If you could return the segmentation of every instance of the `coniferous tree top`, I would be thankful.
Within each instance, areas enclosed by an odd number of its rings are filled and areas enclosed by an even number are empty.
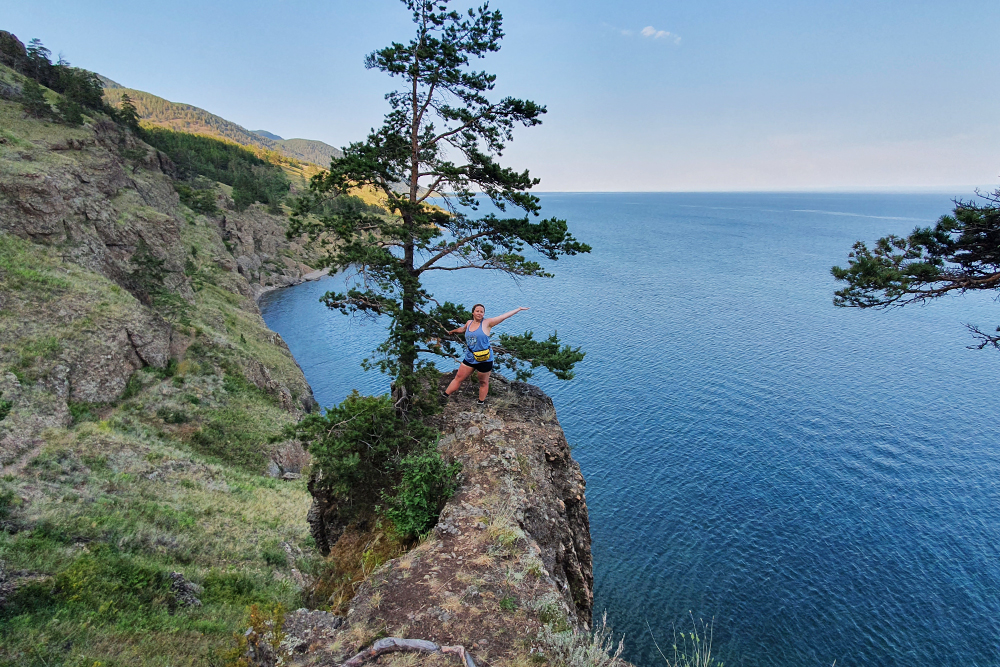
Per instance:
[[[540,203],[529,191],[540,182],[528,173],[500,165],[498,160],[517,127],[537,126],[547,109],[535,102],[509,97],[492,99],[496,76],[476,68],[473,63],[500,48],[503,16],[487,4],[462,12],[450,9],[448,1],[402,0],[414,19],[415,35],[406,43],[396,42],[367,56],[364,64],[402,82],[400,88],[385,95],[390,108],[381,127],[344,149],[343,157],[332,161],[329,170],[313,178],[309,194],[296,202],[289,235],[308,234],[329,244],[328,266],[356,271],[357,281],[347,293],[325,295],[326,305],[347,312],[387,316],[391,321],[389,337],[370,362],[400,380],[427,364],[420,353],[454,356],[457,348],[444,334],[471,317],[461,305],[434,300],[420,278],[427,271],[494,270],[516,277],[549,277],[533,253],[550,260],[591,250],[572,236],[564,219],[539,219]],[[572,377],[572,367],[584,354],[560,343],[555,335],[536,341],[529,332],[521,336],[501,336],[498,348],[502,362],[525,378],[533,367],[545,366],[564,379]],[[389,216],[348,210],[330,214],[326,201],[362,185],[381,192]],[[477,209],[488,200],[498,213],[483,215]],[[483,301],[504,302],[503,294],[483,295]]]

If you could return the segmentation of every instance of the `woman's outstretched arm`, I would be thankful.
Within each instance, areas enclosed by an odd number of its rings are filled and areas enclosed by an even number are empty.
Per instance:
[[[484,322],[491,328],[514,315],[530,308],[524,307],[520,307],[516,309],[503,314],[499,316],[485,319]]]
[[[449,334],[460,334],[465,333],[467,328],[468,322],[467,322],[460,327],[446,332]]]

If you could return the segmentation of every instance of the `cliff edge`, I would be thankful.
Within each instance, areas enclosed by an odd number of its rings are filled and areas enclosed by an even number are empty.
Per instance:
[[[460,488],[447,503],[432,534],[411,551],[382,565],[362,582],[339,628],[330,629],[329,618],[303,611],[291,614],[287,627],[306,664],[330,664],[346,660],[378,636],[418,638],[444,645],[462,645],[479,662],[504,663],[544,650],[538,641],[544,625],[557,630],[589,629],[593,604],[593,576],[584,479],[571,453],[550,398],[535,386],[494,377],[486,409],[475,405],[475,387],[468,386],[451,396],[435,425],[444,433],[439,446],[446,459],[461,461]],[[330,503],[316,490],[309,521],[318,544],[339,540],[342,528],[324,522]],[[450,374],[442,378],[442,389],[451,378]]]

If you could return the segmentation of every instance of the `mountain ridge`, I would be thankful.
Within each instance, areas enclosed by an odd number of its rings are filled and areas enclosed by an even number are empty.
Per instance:
[[[331,158],[343,156],[340,150],[322,141],[298,138],[284,139],[264,130],[252,131],[222,117],[190,104],[174,102],[145,91],[126,87],[105,77],[100,77],[104,87],[104,96],[108,103],[115,107],[120,106],[122,95],[128,94],[141,120],[151,125],[184,132],[209,136],[231,141],[244,146],[273,151],[287,157],[324,168],[328,167]]]

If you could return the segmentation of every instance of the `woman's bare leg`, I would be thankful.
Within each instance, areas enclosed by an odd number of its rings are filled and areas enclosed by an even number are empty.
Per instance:
[[[461,364],[455,376],[444,392],[449,395],[450,395],[456,391],[464,381],[471,374],[474,369],[466,364]]]
[[[479,373],[479,400],[484,402],[488,394],[489,384],[490,372],[483,373]]]

